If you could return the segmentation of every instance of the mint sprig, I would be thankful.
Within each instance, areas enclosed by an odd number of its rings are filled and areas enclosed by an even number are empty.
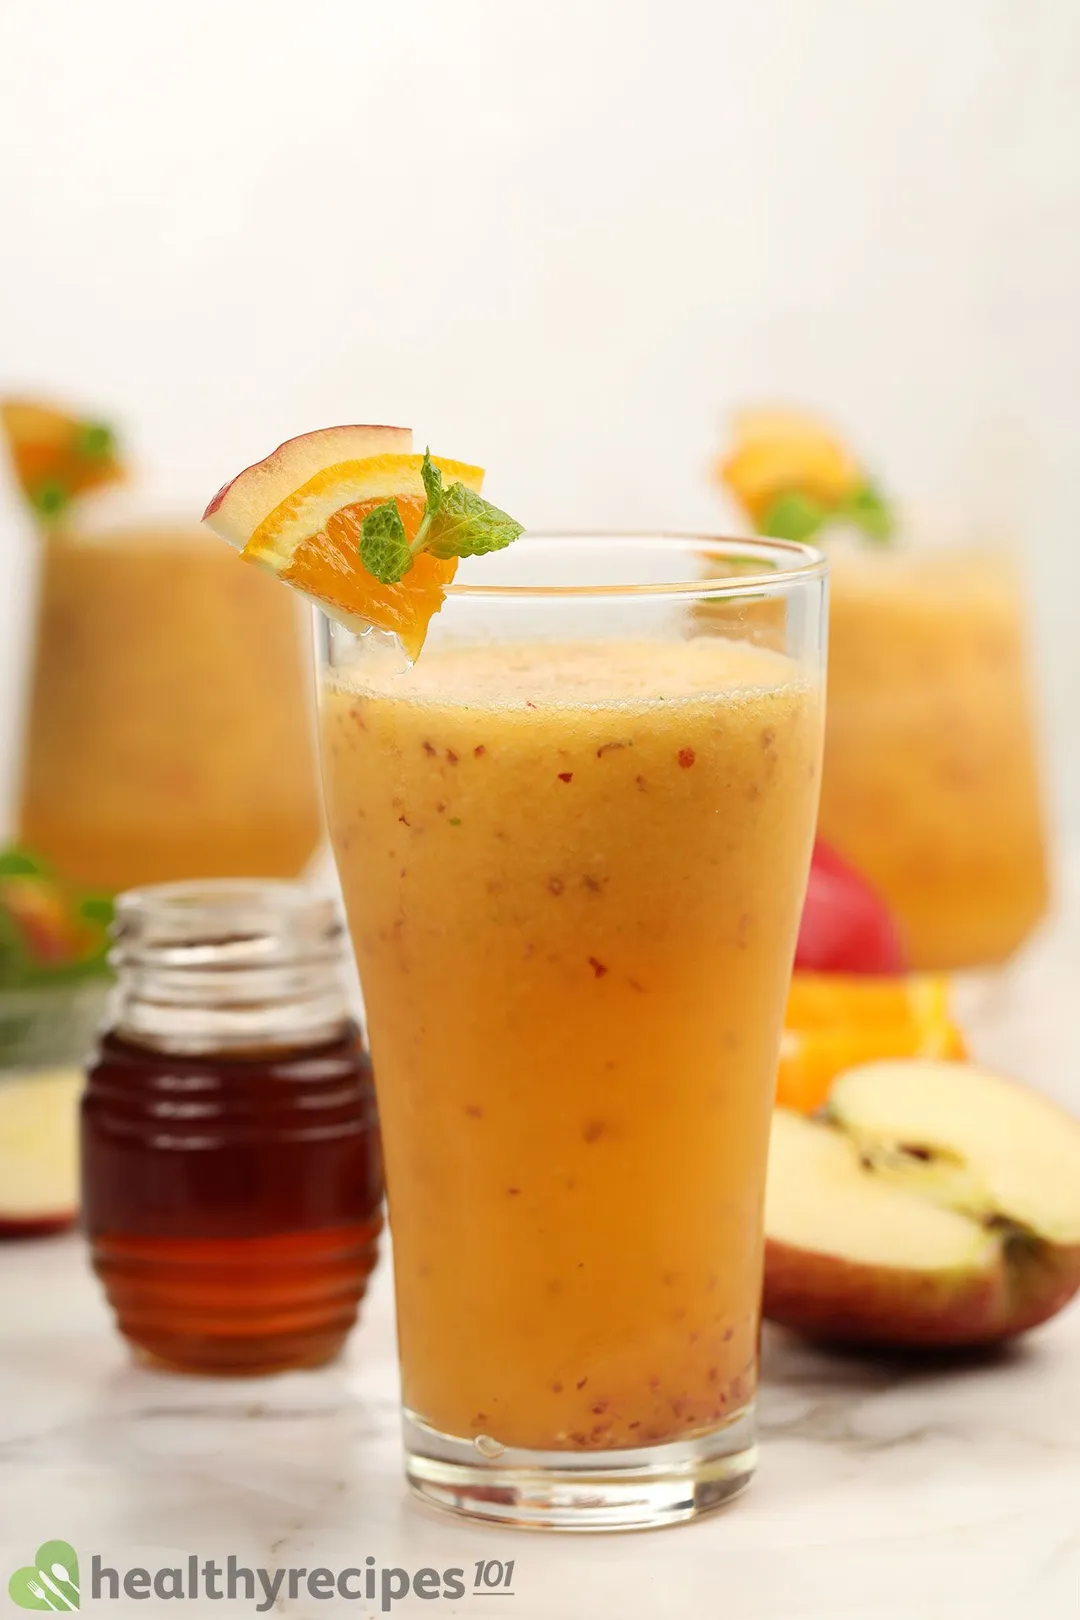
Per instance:
[[[70,502],[70,491],[57,479],[47,479],[35,487],[30,494],[30,502],[33,509],[40,517],[50,520],[58,517]]]
[[[879,488],[868,480],[853,492],[841,506],[841,513],[869,538],[879,543],[886,543],[893,537],[895,529],[894,514],[887,500]]]
[[[447,487],[437,512],[433,516],[425,548],[439,559],[480,555],[505,548],[524,532],[524,526],[459,482]]]
[[[441,471],[432,461],[429,450],[425,450],[421,472],[426,497],[425,508],[415,538],[409,543],[394,498],[377,507],[364,519],[361,529],[360,556],[365,569],[383,584],[397,583],[408,572],[415,557],[425,550],[440,560],[485,554],[508,546],[523,533],[525,527],[458,481],[444,488]]]
[[[394,583],[401,579],[412,563],[412,554],[401,517],[394,498],[372,510],[362,523],[360,550],[361,561],[367,572],[384,584]]]
[[[431,459],[429,448],[425,448],[421,472],[427,500],[425,516],[432,515],[437,512],[443,501],[443,484],[441,470],[434,465]]]
[[[804,542],[812,539],[830,524],[838,520],[857,528],[874,544],[888,544],[895,532],[894,516],[888,501],[877,486],[867,480],[836,504],[829,505],[799,490],[791,490],[777,495],[764,511],[757,526],[760,533],[773,538]]]
[[[108,424],[97,421],[84,421],[79,424],[76,433],[76,449],[79,454],[89,460],[99,460],[115,454],[117,450],[117,439],[114,431]]]
[[[798,491],[791,491],[777,497],[768,507],[762,517],[760,532],[771,538],[801,542],[807,541],[821,529],[828,517],[828,510],[822,503]]]

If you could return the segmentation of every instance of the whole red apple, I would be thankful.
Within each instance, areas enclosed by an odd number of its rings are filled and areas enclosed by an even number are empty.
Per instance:
[[[815,844],[796,951],[795,968],[809,971],[863,974],[897,974],[905,971],[906,965],[898,931],[888,908],[865,879],[819,838]]]

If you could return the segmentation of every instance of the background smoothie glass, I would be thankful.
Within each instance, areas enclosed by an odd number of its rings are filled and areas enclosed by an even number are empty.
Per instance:
[[[950,970],[1000,963],[1019,947],[1042,918],[1049,900],[1048,866],[1033,697],[1029,676],[1023,577],[1002,535],[1002,498],[964,507],[919,508],[890,500],[830,422],[803,408],[756,406],[733,413],[730,443],[713,466],[714,481],[758,534],[818,539],[830,558],[830,617],[826,744],[820,808],[821,837],[873,884],[894,914],[908,965],[914,970]]]
[[[151,882],[222,876],[295,877],[314,853],[322,833],[313,721],[307,697],[308,628],[298,603],[253,569],[236,569],[224,548],[194,522],[160,521],[111,493],[80,502],[77,519],[42,533],[38,616],[18,815],[20,837],[65,875],[112,891]]]
[[[990,547],[922,543],[879,547],[830,542],[831,588],[827,734],[820,814],[820,834],[871,880],[896,914],[910,963],[917,969],[952,969],[1003,961],[1015,951],[1042,917],[1048,902],[1048,872],[1023,600],[1018,571],[1005,554]]]
[[[780,1030],[818,803],[826,569],[818,554],[793,544],[614,537],[535,537],[463,567],[412,669],[390,637],[323,625],[322,749],[329,822],[367,1006],[390,1192],[409,1480],[419,1495],[474,1515],[536,1526],[605,1529],[664,1524],[714,1507],[744,1487],[753,1469],[764,1172]]]

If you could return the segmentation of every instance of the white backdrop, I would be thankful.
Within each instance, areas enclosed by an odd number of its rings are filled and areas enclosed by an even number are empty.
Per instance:
[[[727,406],[747,396],[792,395],[832,409],[894,489],[1004,515],[1019,528],[1030,566],[1059,810],[1080,836],[1080,741],[1070,723],[1080,692],[1080,147],[1080,7],[1075,0],[168,0],[3,0],[0,9],[0,387],[45,390],[114,413],[167,493],[200,503],[224,477],[292,432],[338,420],[407,421],[441,450],[486,463],[491,493],[529,523],[715,525],[719,513],[704,472]],[[12,502],[0,501],[0,672],[5,702],[0,787],[9,779],[11,718],[25,645],[28,545]]]

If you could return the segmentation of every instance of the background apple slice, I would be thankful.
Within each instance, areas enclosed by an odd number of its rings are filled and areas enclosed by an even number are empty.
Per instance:
[[[973,1064],[884,1060],[852,1068],[833,1083],[826,1111],[881,1173],[917,1195],[996,1223],[1006,1221],[1058,1246],[1080,1245],[1080,1123],[1047,1098],[1016,1081]]]
[[[868,1064],[839,1078],[830,1097],[827,1121],[815,1122],[778,1109],[774,1116],[766,1202],[765,1316],[821,1340],[886,1348],[979,1346],[1015,1335],[1054,1315],[1080,1288],[1080,1125],[1036,1092],[973,1065],[910,1060]]]
[[[999,1239],[969,1218],[910,1196],[867,1172],[853,1143],[836,1129],[779,1108],[773,1118],[766,1202],[765,1316],[814,1337],[844,1343],[890,1345],[969,1342],[983,1338],[1003,1311],[1006,1283]]]
[[[204,513],[203,521],[221,538],[241,551],[255,530],[290,494],[331,464],[389,454],[406,454],[412,451],[412,430],[394,427],[353,425],[323,429],[289,439],[261,461],[247,468],[219,490]]]
[[[60,1228],[72,1221],[78,1206],[78,1105],[84,1079],[81,1069],[64,1068],[28,1072],[0,1077],[0,1236],[23,1236]]]

